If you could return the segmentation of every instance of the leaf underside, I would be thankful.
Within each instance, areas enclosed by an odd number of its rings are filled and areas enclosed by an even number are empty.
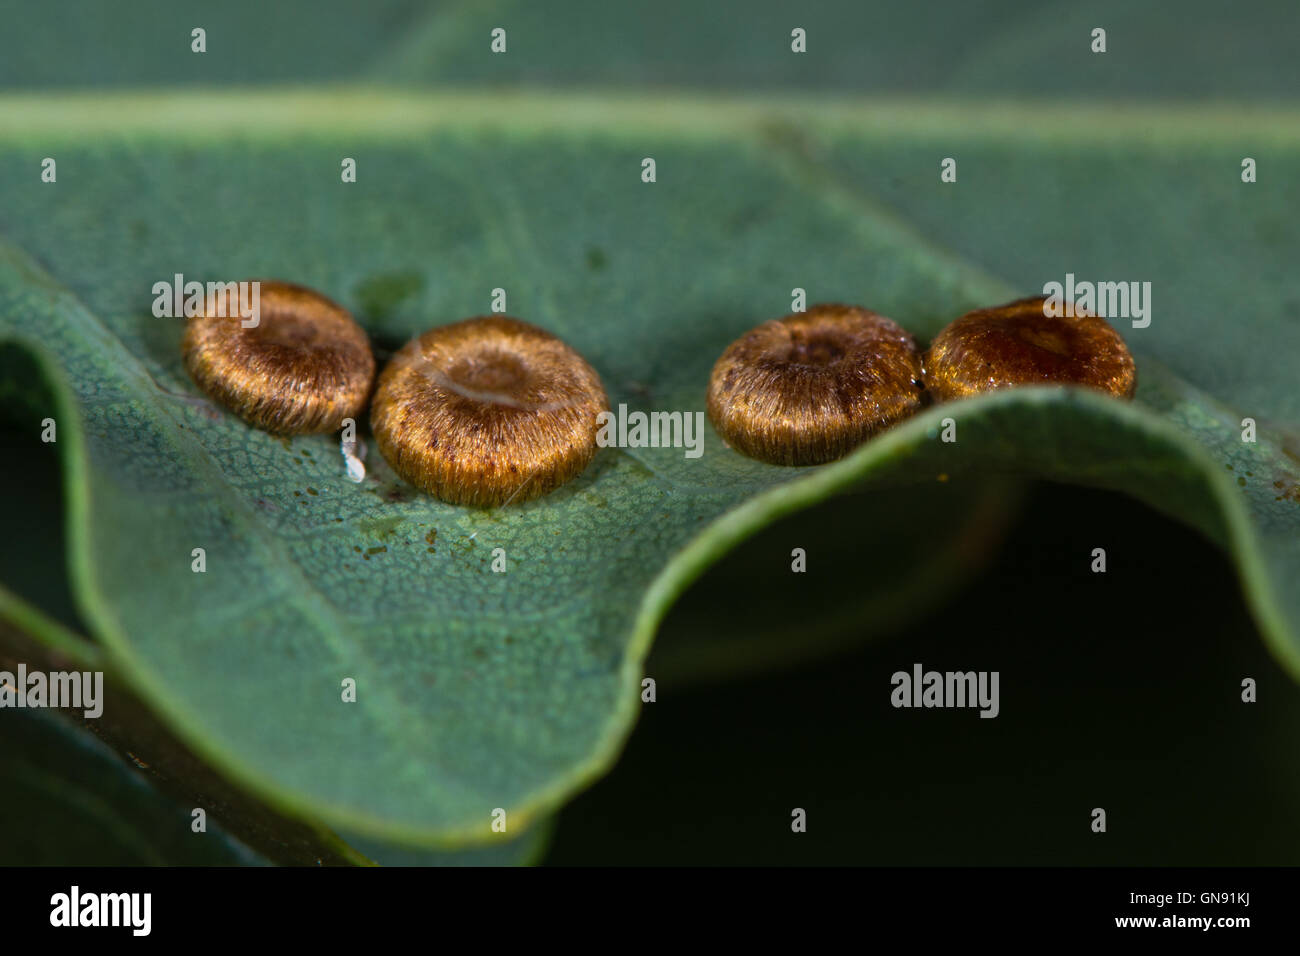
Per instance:
[[[0,367],[52,391],[55,406],[29,415],[57,419],[67,505],[72,588],[84,618],[123,678],[197,753],[276,806],[370,838],[434,846],[486,840],[495,807],[522,827],[607,769],[634,722],[649,641],[670,602],[719,556],[779,517],[848,491],[885,497],[924,485],[936,506],[907,491],[917,526],[940,542],[963,523],[943,495],[976,502],[1002,476],[1049,478],[1124,491],[1200,529],[1230,552],[1264,639],[1293,675],[1300,675],[1300,486],[1293,429],[1300,413],[1287,373],[1297,329],[1297,278],[1282,269],[1300,164],[1296,127],[1265,119],[1248,131],[1267,145],[1275,179],[1246,191],[1235,178],[1240,149],[1155,114],[1081,159],[1068,112],[902,110],[885,103],[794,106],[576,97],[532,96],[523,102],[348,90],[325,94],[193,94],[179,124],[152,121],[147,98],[124,95],[111,113],[121,129],[90,141],[71,133],[102,106],[75,96],[44,109],[42,138],[3,118],[23,104],[0,101]],[[728,451],[710,428],[699,460],[674,449],[603,449],[583,477],[535,503],[486,512],[448,506],[411,490],[372,452],[363,485],[347,481],[336,442],[327,436],[281,440],[253,430],[202,399],[180,366],[181,323],[150,314],[157,280],[279,277],[314,287],[350,308],[383,350],[433,325],[484,312],[492,288],[507,288],[510,312],[556,332],[594,364],[615,403],[645,410],[701,411],[710,367],[725,344],[761,320],[785,313],[795,286],[817,301],[862,302],[926,339],[961,312],[1028,294],[1065,273],[1150,279],[1157,291],[1150,329],[1120,328],[1139,362],[1139,393],[1132,405],[1070,390],[1024,389],[929,409],[831,466],[797,470],[760,464]],[[1216,270],[1185,276],[1206,220],[1236,241],[1212,247]],[[933,156],[937,128],[946,154],[961,153],[963,190],[943,190]],[[1132,197],[1155,191],[1160,215],[1130,222]],[[58,140],[58,185],[30,174],[53,147]],[[1055,189],[1079,215],[1045,214],[1038,198]],[[340,156],[358,157],[358,183],[338,183]],[[1259,442],[1241,442],[1241,418],[1259,419]],[[656,157],[658,182],[640,182],[642,157]],[[1166,186],[1169,145],[1178,146],[1177,184]],[[958,442],[939,441],[941,418],[956,420]],[[357,680],[357,703],[340,703],[340,681]],[[496,547],[508,554],[508,574],[489,569]],[[206,549],[206,573],[190,571],[194,547]]]

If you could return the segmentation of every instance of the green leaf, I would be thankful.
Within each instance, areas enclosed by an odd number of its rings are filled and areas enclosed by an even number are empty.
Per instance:
[[[1092,0],[1086,5],[1030,0],[988,0],[979,4],[942,0],[926,3],[822,3],[794,6],[785,0],[721,0],[706,5],[688,0],[660,0],[652,5],[580,0],[543,4],[523,0],[441,6],[410,24],[390,50],[368,62],[364,74],[382,81],[448,86],[722,89],[761,94],[794,90],[843,91],[977,98],[1020,96],[1101,99],[1234,99],[1244,103],[1293,94],[1292,45],[1294,10],[1288,3],[1253,0],[1232,8],[1213,0],[1184,0],[1175,19],[1159,4],[1134,4],[1126,0]],[[491,29],[508,29],[507,54],[485,56]],[[1091,31],[1099,25],[1109,30],[1106,55],[1091,52]],[[805,30],[807,54],[791,53],[792,28]],[[316,76],[320,66],[311,62],[302,72]]]
[[[403,867],[495,867],[536,865],[547,851],[554,827],[553,820],[543,820],[530,827],[522,834],[497,834],[492,840],[479,844],[435,851],[416,848],[407,845],[390,843],[364,836],[344,835],[349,845],[376,863],[384,866]]]
[[[524,865],[536,862],[549,843],[553,825],[547,820],[520,834],[498,835],[489,845],[439,851],[415,849],[362,837],[348,837],[346,842],[327,830],[278,815],[222,780],[157,723],[124,688],[99,649],[0,587],[0,671],[84,671],[104,674],[98,718],[82,720],[77,711],[16,710],[0,727],[6,760],[0,765],[0,816],[29,823],[16,838],[0,846],[0,864],[234,864],[451,866]],[[191,827],[193,808],[205,810],[207,830],[195,836]]]
[[[816,3],[793,8],[787,0],[658,0],[653,4],[614,4],[596,0],[370,0],[284,0],[271,6],[254,0],[230,0],[217,6],[202,0],[141,0],[111,8],[96,0],[62,0],[57,17],[22,11],[0,37],[0,88],[189,87],[368,80],[388,84],[444,86],[720,89],[757,93],[809,90],[943,96],[1197,100],[1230,98],[1241,103],[1293,95],[1292,43],[1294,12],[1287,0],[1250,0],[1227,7],[1218,0],[1184,0],[1174,18],[1161,5],[1095,0],[1085,6],[1040,0],[988,0],[977,5],[951,0],[917,4]],[[1104,57],[1091,52],[1091,30],[1100,24],[1108,29],[1111,41]],[[508,54],[489,53],[492,29],[508,30]],[[191,30],[200,25],[207,30],[208,53],[191,53]],[[791,29],[805,29],[809,52],[791,53]]]
[[[1205,311],[1235,320],[1195,324],[1197,362],[1183,361],[1180,335],[1126,333],[1139,360],[1140,394],[1133,405],[1066,390],[1025,389],[931,409],[828,467],[786,470],[738,457],[708,431],[703,458],[685,459],[680,449],[603,450],[583,477],[540,501],[489,513],[447,506],[407,489],[373,453],[365,485],[350,484],[330,438],[275,440],[202,403],[179,364],[180,323],[151,316],[152,285],[179,272],[196,279],[278,276],[315,287],[353,309],[383,349],[433,325],[485,310],[492,288],[507,288],[510,311],[564,336],[601,372],[613,402],[644,409],[700,410],[711,363],[730,340],[759,321],[786,312],[796,285],[818,300],[864,302],[925,337],[963,311],[1037,290],[996,279],[940,248],[865,195],[844,163],[865,141],[880,168],[912,156],[927,137],[1019,136],[1066,171],[1075,140],[1037,135],[1043,112],[724,100],[403,94],[342,90],[308,93],[0,99],[0,176],[7,243],[0,247],[0,337],[40,367],[54,393],[68,504],[72,585],[83,615],[123,678],[198,754],[279,809],[373,838],[425,846],[487,840],[497,807],[517,833],[610,766],[640,708],[642,661],[664,610],[707,567],[766,524],[853,488],[886,498],[910,484],[977,503],[984,480],[1011,472],[1124,490],[1202,530],[1230,550],[1266,642],[1293,673],[1300,673],[1300,594],[1286,586],[1300,568],[1298,472],[1282,431],[1262,424],[1259,444],[1240,442],[1239,413],[1208,397],[1197,374],[1253,336],[1264,312],[1217,299],[1231,284],[1209,288]],[[1300,165],[1294,116],[1224,117],[1223,124],[1270,143],[1277,172]],[[1190,136],[1185,119],[1154,113],[1130,117],[1133,135]],[[1264,359],[1269,413],[1285,417],[1287,380]],[[1013,249],[1023,239],[988,212],[982,241]],[[1199,153],[1185,161],[1194,179],[1237,174]],[[1245,199],[1218,212],[1249,229],[1258,211]],[[59,154],[58,184],[39,182],[40,157]],[[340,157],[358,158],[358,183],[338,182]],[[640,182],[641,157],[657,158],[659,182]],[[938,441],[940,420],[956,420],[958,443]],[[340,702],[341,680],[358,681],[357,703]],[[192,548],[206,548],[207,573],[190,571]],[[489,570],[495,547],[509,555],[506,575]],[[1184,210],[1199,200],[1190,189],[1168,197]],[[947,513],[900,493],[908,508]],[[1181,319],[1161,311],[1152,330]]]

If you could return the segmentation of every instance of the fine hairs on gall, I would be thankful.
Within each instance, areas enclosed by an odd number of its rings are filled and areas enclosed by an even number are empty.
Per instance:
[[[363,411],[375,376],[375,363],[366,334],[346,310],[313,290],[286,282],[260,279],[260,313],[257,325],[245,328],[235,301],[218,302],[216,295],[208,298],[202,313],[188,319],[182,347],[184,363],[190,375],[203,391],[255,427],[280,435],[329,432],[339,429],[346,418],[358,418]]]
[[[924,383],[938,401],[960,399],[991,390],[1020,386],[1061,384],[1090,387],[1122,399],[1132,398],[1136,388],[1136,366],[1127,346],[1112,326],[1100,317],[1073,309],[1075,315],[1046,315],[1046,297],[1038,296],[1015,301],[1005,305],[971,312],[953,321],[935,337],[923,359]]]
[[[849,305],[825,304],[760,325],[729,345],[715,364],[707,390],[708,414],[727,445],[750,457],[778,465],[815,465],[840,458],[871,436],[920,410],[923,398],[919,352],[913,337],[891,320],[866,309]]]
[[[525,501],[546,494],[580,474],[596,454],[597,415],[608,407],[607,396],[597,373],[577,352],[546,330],[504,315],[468,319],[427,331],[402,347],[381,372],[371,409],[371,425],[380,452],[398,474],[412,484],[449,503],[485,507]]]

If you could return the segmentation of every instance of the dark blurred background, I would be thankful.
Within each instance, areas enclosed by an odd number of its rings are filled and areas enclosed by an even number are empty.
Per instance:
[[[1230,564],[1199,536],[1121,495],[1039,483],[985,571],[947,603],[903,630],[832,659],[756,678],[695,689],[648,706],[622,760],[611,775],[563,810],[548,862],[919,864],[1286,864],[1300,857],[1297,772],[1292,755],[1300,718],[1294,684],[1267,654],[1240,599]],[[1001,714],[987,720],[968,710],[896,710],[889,705],[890,674],[918,662],[936,670],[997,669],[1001,671]],[[666,620],[659,638],[664,648],[717,593],[707,577]],[[743,561],[762,549],[784,570],[779,542],[799,531],[777,527],[729,560]],[[795,608],[803,582],[787,572],[762,583]],[[1110,565],[1103,576],[1089,571],[1091,548],[1104,541]],[[1249,676],[1259,682],[1259,703],[1240,702],[1240,680]],[[791,808],[808,810],[808,833],[790,833]],[[1108,833],[1090,832],[1092,808],[1107,809]],[[855,586],[851,563],[838,575],[847,593]]]

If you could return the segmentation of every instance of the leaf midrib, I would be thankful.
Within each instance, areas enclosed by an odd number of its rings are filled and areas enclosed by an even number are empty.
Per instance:
[[[889,96],[796,95],[738,96],[667,90],[650,95],[625,92],[501,92],[465,90],[418,92],[386,86],[352,84],[320,87],[264,87],[182,92],[155,90],[0,94],[0,142],[39,144],[139,137],[152,134],[172,140],[247,138],[282,140],[309,134],[332,137],[416,137],[440,129],[497,129],[515,135],[541,131],[602,131],[642,137],[648,134],[691,135],[711,140],[752,136],[770,122],[870,135],[1033,141],[1066,139],[1091,145],[1112,142],[1167,145],[1171,142],[1239,144],[1244,136],[1259,145],[1300,146],[1300,109],[1288,106],[1222,102],[1210,104],[1000,100]]]

